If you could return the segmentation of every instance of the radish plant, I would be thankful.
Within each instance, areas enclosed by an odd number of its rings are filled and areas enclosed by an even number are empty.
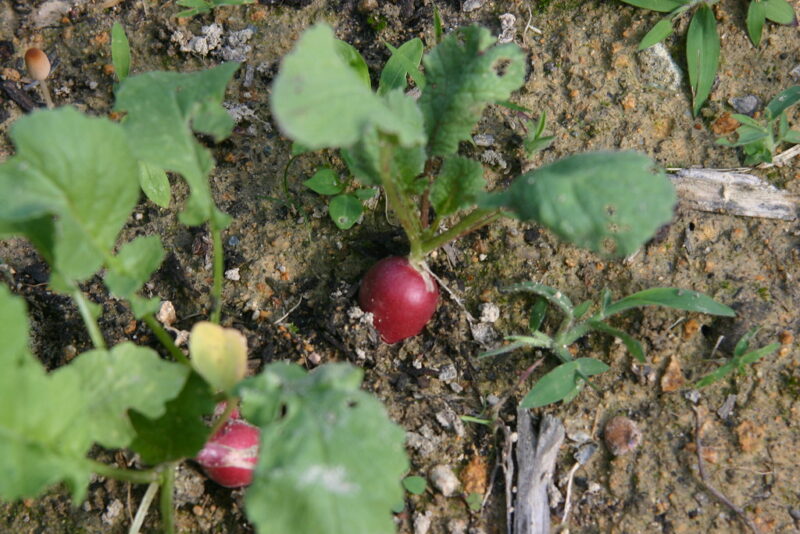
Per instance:
[[[472,130],[489,104],[508,104],[508,99],[525,81],[525,54],[513,43],[497,45],[487,29],[474,26],[458,29],[446,36],[436,32],[440,42],[423,57],[423,43],[417,38],[394,50],[381,75],[377,92],[365,81],[362,62],[345,60],[337,50],[337,41],[330,27],[320,24],[306,31],[283,61],[273,87],[272,112],[283,133],[307,149],[338,148],[350,172],[366,187],[382,186],[386,201],[406,233],[409,248],[404,279],[379,271],[397,267],[398,261],[377,264],[369,274],[358,299],[365,310],[374,314],[374,323],[386,343],[418,334],[430,316],[430,304],[439,293],[424,263],[427,255],[445,244],[505,216],[540,223],[565,240],[603,255],[621,257],[632,253],[671,218],[676,195],[667,179],[648,157],[634,152],[601,151],[572,156],[517,177],[507,189],[487,192],[483,168],[480,162],[458,154],[459,143],[470,140]],[[417,316],[402,332],[388,331],[395,328],[397,309],[418,307]],[[542,137],[543,115],[527,147],[532,152],[550,140]],[[405,283],[415,293],[420,278],[430,290],[424,299],[403,295]],[[417,101],[406,93],[408,77],[422,94]]]
[[[247,348],[243,334],[221,327],[222,232],[231,219],[215,205],[209,184],[214,158],[194,135],[201,132],[218,141],[230,135],[234,123],[221,104],[226,85],[239,65],[224,64],[209,70],[188,74],[153,72],[125,77],[117,88],[115,109],[125,116],[120,123],[83,114],[71,107],[35,112],[14,123],[10,135],[17,153],[0,165],[0,196],[14,201],[0,203],[0,237],[26,236],[51,267],[50,290],[72,296],[95,347],[49,374],[28,347],[26,303],[0,285],[0,473],[0,499],[11,500],[35,497],[54,484],[66,483],[76,504],[84,500],[92,474],[150,486],[142,503],[148,503],[160,487],[162,529],[174,532],[173,488],[176,464],[193,457],[215,481],[226,486],[248,485],[245,511],[258,532],[343,532],[366,534],[394,532],[391,510],[403,497],[401,480],[407,469],[403,430],[390,421],[382,404],[361,389],[362,371],[346,364],[326,364],[309,373],[293,363],[270,363],[256,376],[246,378]],[[142,192],[164,206],[171,201],[165,170],[180,175],[189,184],[189,197],[178,218],[186,225],[208,225],[214,239],[214,271],[210,317],[192,328],[188,358],[153,316],[160,302],[141,293],[166,254],[158,236],[143,236],[126,243],[116,243]],[[151,328],[170,359],[161,358],[155,350],[128,342],[109,347],[98,322],[102,307],[88,299],[81,286],[103,269],[105,285],[115,298],[128,302],[133,315]],[[93,460],[89,453],[94,444],[110,449],[128,448],[138,454],[146,469],[127,469]],[[215,406],[224,400],[226,408],[214,416]]]

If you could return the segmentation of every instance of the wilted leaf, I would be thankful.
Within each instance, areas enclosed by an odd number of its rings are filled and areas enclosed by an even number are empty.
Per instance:
[[[192,367],[213,387],[219,390],[228,391],[245,377],[247,369],[247,340],[238,330],[223,327],[207,321],[203,321],[195,324],[191,331],[189,342],[189,350]]]

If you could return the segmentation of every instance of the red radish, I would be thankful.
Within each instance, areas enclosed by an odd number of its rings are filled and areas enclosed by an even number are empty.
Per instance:
[[[367,273],[362,281],[359,293],[359,304],[362,310],[373,313],[373,323],[384,341],[391,344],[420,333],[436,310],[439,293],[438,286],[429,274],[413,267],[405,257],[387,257],[375,264]]]
[[[217,432],[210,438],[195,459],[203,468],[208,477],[222,486],[233,488],[249,485],[252,481],[254,468],[257,462],[260,437],[260,429],[240,419],[231,419]]]

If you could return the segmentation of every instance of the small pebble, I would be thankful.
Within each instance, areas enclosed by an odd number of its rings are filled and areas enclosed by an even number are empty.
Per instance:
[[[794,82],[800,82],[800,64],[797,64],[789,73],[790,77],[792,78]]]
[[[730,98],[729,103],[738,113],[751,116],[758,110],[761,105],[760,99],[754,95],[748,95],[741,97]]]
[[[458,375],[455,366],[452,364],[447,364],[440,369],[438,379],[444,382],[448,382],[456,379]]]
[[[465,0],[462,5],[462,12],[468,12],[476,10],[482,7],[486,0]]]
[[[574,455],[575,460],[581,465],[585,465],[592,457],[599,447],[596,443],[592,442],[588,442],[580,446]]]
[[[413,523],[414,534],[427,534],[431,526],[431,520],[432,514],[430,511],[426,511],[424,514],[420,513],[415,513]]]
[[[176,312],[174,307],[171,301],[162,301],[161,305],[157,314],[156,319],[163,324],[167,326],[170,326],[175,323],[176,319]]]
[[[238,281],[241,279],[240,275],[239,268],[236,268],[232,269],[226,270],[224,274],[226,279],[233,281]]]
[[[484,303],[480,305],[480,321],[486,323],[494,323],[499,319],[500,315],[500,309],[496,304],[492,303]]]
[[[607,423],[604,430],[604,440],[611,453],[615,456],[623,455],[635,449],[641,443],[642,435],[635,422],[628,418],[623,416],[616,416]]]
[[[459,519],[451,519],[448,523],[448,529],[450,534],[467,534],[468,524],[466,520],[458,518]]]
[[[429,475],[431,484],[446,497],[452,496],[458,489],[460,485],[460,481],[459,480],[449,465],[436,465],[431,471]]]
[[[733,394],[729,394],[726,398],[722,406],[717,410],[717,414],[720,418],[724,420],[729,418],[732,414],[736,403],[737,396]]]
[[[473,136],[473,140],[476,145],[482,147],[488,147],[493,145],[495,141],[494,136],[490,134],[477,134]]]

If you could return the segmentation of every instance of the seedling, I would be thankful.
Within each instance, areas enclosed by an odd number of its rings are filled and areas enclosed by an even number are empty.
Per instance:
[[[328,211],[330,218],[339,229],[346,230],[352,227],[361,217],[363,213],[363,203],[375,197],[378,192],[375,188],[358,188],[351,192],[347,192],[347,183],[342,181],[334,170],[329,168],[321,168],[312,177],[303,182],[306,187],[323,196],[330,196]]]
[[[737,372],[743,375],[746,371],[746,366],[754,363],[761,358],[773,353],[780,348],[780,343],[773,343],[759,349],[753,350],[749,350],[750,343],[752,339],[758,331],[758,328],[753,328],[741,337],[734,348],[733,357],[727,362],[714,371],[699,379],[695,384],[696,388],[704,387],[718,381],[733,372]]]
[[[25,54],[25,60],[26,68],[31,78],[38,81],[47,107],[52,109],[54,106],[46,80],[50,73],[51,65],[49,58],[41,49],[33,47],[27,50]]]
[[[223,6],[231,6],[253,4],[256,0],[178,0],[176,5],[189,8],[176,14],[175,17],[185,18],[192,17],[196,15],[209,13],[215,8]]]
[[[428,288],[436,285],[425,264],[425,257],[436,249],[505,215],[539,223],[570,242],[608,256],[624,256],[636,250],[671,216],[676,194],[662,172],[645,156],[631,152],[597,152],[573,156],[518,177],[507,190],[487,193],[483,167],[479,162],[457,154],[460,142],[471,140],[471,132],[486,107],[495,102],[507,105],[508,98],[524,82],[525,56],[515,44],[496,45],[488,30],[475,26],[459,29],[444,37],[441,33],[441,24],[437,24],[437,45],[423,57],[423,43],[417,38],[395,49],[381,74],[377,92],[372,90],[363,60],[355,59],[356,50],[349,46],[346,59],[330,27],[320,24],[305,32],[291,53],[285,57],[273,87],[272,112],[282,132],[299,144],[311,150],[337,147],[351,174],[366,187],[382,187],[387,204],[393,210],[409,241],[406,271],[416,271],[411,288],[421,279]],[[429,290],[416,320],[399,338],[387,330],[396,320],[388,311],[412,305],[413,297],[380,295],[392,285],[363,284],[359,300],[365,311],[372,312],[379,332],[387,343],[418,334],[428,319],[429,303],[439,291]],[[542,114],[530,140],[531,150],[543,147],[544,118]],[[405,94],[409,77],[422,94],[417,101]],[[400,265],[394,259],[383,267]]]
[[[95,347],[49,374],[28,348],[26,303],[0,284],[0,414],[0,498],[7,500],[35,497],[54,485],[65,482],[76,504],[85,498],[92,474],[149,486],[133,526],[136,533],[152,498],[160,488],[162,528],[174,533],[173,491],[175,467],[179,462],[194,458],[219,484],[234,487],[250,484],[245,494],[246,513],[258,532],[345,532],[357,534],[386,534],[395,531],[390,509],[404,496],[400,480],[408,469],[403,430],[390,421],[381,402],[360,389],[363,371],[346,364],[325,364],[309,373],[297,365],[278,362],[267,364],[259,375],[246,378],[247,348],[243,334],[221,327],[222,233],[230,219],[214,203],[208,179],[215,163],[210,151],[194,137],[197,131],[218,142],[232,133],[233,121],[221,104],[226,85],[239,65],[227,64],[195,73],[152,72],[126,77],[117,88],[115,110],[125,115],[121,122],[87,116],[70,107],[37,111],[18,120],[9,131],[17,153],[0,165],[0,196],[15,201],[0,203],[0,236],[26,236],[51,267],[50,289],[72,296]],[[143,297],[141,290],[166,255],[158,236],[143,236],[119,245],[117,240],[139,200],[142,168],[174,172],[188,182],[191,193],[178,219],[188,225],[207,225],[212,235],[214,259],[210,317],[193,327],[188,359],[154,317],[160,299]],[[173,362],[164,359],[152,349],[127,342],[108,348],[98,320],[102,307],[90,301],[80,286],[103,270],[103,281],[114,298],[129,303],[132,314],[150,327]],[[94,446],[135,451],[147,469],[123,469],[88,457]],[[238,401],[249,424],[236,417]],[[226,403],[221,413],[213,415],[219,402]]]
[[[533,347],[545,349],[554,354],[562,363],[539,379],[521,402],[521,407],[534,408],[560,401],[569,402],[580,392],[591,376],[599,374],[609,369],[607,364],[594,358],[584,357],[574,358],[568,347],[591,331],[608,334],[621,340],[632,355],[641,362],[645,362],[645,354],[641,343],[629,334],[608,324],[606,319],[629,309],[653,305],[676,309],[730,317],[735,315],[733,310],[703,294],[688,290],[672,288],[653,288],[638,292],[615,302],[611,302],[611,292],[605,289],[598,304],[587,300],[576,306],[561,292],[551,287],[531,282],[526,282],[506,287],[502,291],[507,293],[528,292],[538,296],[531,310],[529,321],[530,335],[517,335],[505,337],[509,344],[494,350],[480,354],[479,359],[509,353],[522,347]],[[554,335],[548,335],[540,330],[546,315],[548,303],[558,308],[564,317]],[[598,309],[593,315],[587,315],[591,309]]]
[[[640,42],[639,50],[643,50],[658,43],[672,34],[676,20],[685,13],[694,10],[687,33],[686,42],[686,58],[693,102],[692,113],[696,116],[709,95],[717,73],[720,51],[720,40],[717,30],[717,24],[711,7],[718,0],[621,0],[627,4],[668,14],[654,25]],[[757,47],[760,42],[762,27],[766,19],[782,24],[791,24],[795,19],[793,8],[784,0],[751,0],[747,17],[747,28],[749,36]]]
[[[742,147],[745,157],[744,161],[745,165],[757,165],[761,163],[771,163],[775,153],[782,143],[800,144],[800,131],[789,129],[788,119],[785,110],[800,101],[800,86],[793,86],[782,92],[770,101],[764,112],[766,122],[760,122],[746,115],[738,114],[730,115],[742,124],[737,128],[735,141],[731,141],[726,138],[720,138],[715,141],[721,145],[731,147]]]

